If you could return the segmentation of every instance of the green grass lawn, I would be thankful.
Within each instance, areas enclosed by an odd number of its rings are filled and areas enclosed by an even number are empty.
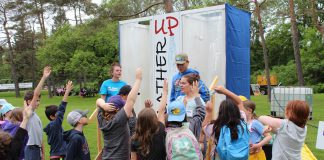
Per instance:
[[[90,109],[89,117],[95,108],[95,101],[97,97],[87,98],[83,98],[76,96],[69,96],[65,119],[68,112],[74,109]],[[313,97],[313,120],[310,120],[308,123],[315,126],[318,126],[319,121],[324,121],[324,114],[324,94],[315,94]],[[89,122],[89,125],[84,128],[84,133],[86,137],[89,144],[90,152],[93,160],[97,154],[97,134],[96,125],[95,121],[93,122]],[[317,135],[317,128],[308,125],[308,130],[307,137],[305,142],[316,157],[318,159],[324,159],[324,151],[315,148]],[[42,95],[40,107],[37,109],[37,113],[41,119],[44,127],[50,122],[46,117],[44,111],[45,106],[50,104],[54,104],[58,105],[63,98],[55,96],[55,97],[51,99],[48,98],[45,91],[44,91]],[[257,115],[266,115],[270,114],[270,103],[268,103],[265,96],[252,96],[252,100],[258,105],[256,111]],[[0,92],[0,98],[4,98],[15,106],[21,107],[23,103],[23,98],[15,98],[15,97],[13,92]],[[45,146],[45,153],[46,159],[48,159],[49,147],[47,144],[47,138],[45,134],[44,134],[43,138]],[[68,130],[72,128],[66,121],[67,120],[63,121],[63,126],[64,130]]]

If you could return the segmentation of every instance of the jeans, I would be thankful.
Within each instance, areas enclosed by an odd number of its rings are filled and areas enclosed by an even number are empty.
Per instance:
[[[27,145],[25,148],[25,160],[41,160],[41,147],[40,147],[36,145]]]

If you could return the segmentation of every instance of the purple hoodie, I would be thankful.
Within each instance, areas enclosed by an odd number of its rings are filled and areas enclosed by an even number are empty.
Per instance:
[[[2,129],[4,131],[9,133],[10,135],[10,136],[14,137],[20,125],[21,124],[15,124],[7,120],[4,121],[3,120],[1,124],[0,122],[0,129]],[[23,146],[23,147],[24,149],[26,145],[28,140],[28,133],[24,139]],[[19,159],[24,159],[24,150],[23,148],[20,154]]]

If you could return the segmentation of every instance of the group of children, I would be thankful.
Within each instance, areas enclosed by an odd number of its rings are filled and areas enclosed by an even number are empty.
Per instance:
[[[204,103],[199,94],[198,79],[193,75],[182,76],[180,83],[181,89],[186,95],[178,98],[167,105],[168,85],[167,80],[164,81],[162,98],[157,112],[148,105],[138,113],[134,136],[130,135],[127,119],[131,114],[141,80],[140,71],[136,71],[136,79],[133,87],[125,103],[124,107],[118,108],[118,111],[113,113],[108,112],[109,105],[102,99],[97,99],[97,105],[101,110],[98,115],[99,124],[104,136],[105,145],[103,151],[102,159],[158,159],[180,160],[187,159],[222,159],[226,160],[235,159],[266,159],[262,146],[268,143],[272,138],[270,131],[276,134],[273,144],[273,159],[301,159],[301,149],[305,139],[307,130],[306,124],[309,113],[309,108],[306,102],[297,100],[289,102],[286,107],[286,119],[281,119],[264,116],[257,117],[255,113],[256,108],[255,103],[242,96],[238,96],[225,88],[217,85],[214,89],[217,93],[225,95],[227,99],[220,103],[217,119],[212,120],[213,107],[210,102]],[[110,119],[105,119],[101,116],[107,113],[113,115]],[[211,142],[210,148],[207,152],[207,141]],[[129,144],[131,148],[129,152]]]
[[[104,145],[101,158],[105,159],[160,160],[209,159],[266,159],[262,146],[266,144],[272,139],[270,132],[276,133],[272,149],[272,159],[301,159],[301,149],[305,139],[307,131],[306,123],[309,115],[309,106],[303,101],[296,100],[288,103],[286,107],[285,119],[279,119],[267,116],[255,116],[256,104],[242,96],[238,96],[222,86],[217,86],[212,90],[224,95],[228,98],[220,103],[217,119],[213,119],[214,106],[209,102],[205,103],[199,94],[199,77],[192,75],[182,77],[180,83],[181,89],[185,96],[179,97],[174,101],[167,104],[168,82],[164,80],[162,96],[158,111],[154,110],[148,101],[145,105],[145,108],[140,111],[137,117],[136,126],[131,127],[135,122],[134,106],[142,80],[142,69],[136,69],[135,81],[132,87],[128,86],[127,92],[112,97],[107,101],[101,98],[96,101],[98,112],[97,116],[99,127],[103,133]],[[68,96],[73,87],[71,80],[66,85],[66,91],[60,106],[52,105],[46,107],[45,113],[50,122],[43,130],[42,123],[35,111],[39,105],[40,91],[46,79],[51,73],[51,67],[45,67],[42,78],[33,92],[29,92],[25,96],[23,109],[8,109],[7,104],[1,106],[1,112],[4,119],[0,124],[0,159],[30,159],[34,160],[41,159],[43,154],[42,131],[46,133],[50,147],[50,159],[85,160],[90,159],[90,153],[88,144],[83,132],[83,127],[88,124],[87,115],[88,111],[74,110],[67,115],[67,122],[74,128],[65,132],[62,127]],[[129,131],[133,129],[133,134]]]
[[[9,103],[1,104],[1,109],[0,109],[2,120],[0,123],[0,159],[7,160],[19,160],[23,159],[28,160],[39,160],[44,159],[44,145],[42,139],[43,130],[46,134],[50,147],[50,159],[55,160],[64,159],[68,160],[85,159],[90,159],[90,154],[86,139],[83,133],[83,126],[87,125],[87,119],[86,117],[87,111],[74,110],[68,114],[67,119],[68,123],[74,128],[64,132],[62,125],[67,104],[67,101],[69,94],[73,88],[72,80],[66,84],[66,91],[59,106],[53,105],[46,106],[45,112],[46,116],[51,122],[43,129],[41,120],[35,111],[39,106],[41,89],[45,81],[51,73],[51,68],[47,66],[43,71],[43,75],[40,81],[34,91],[27,92],[24,97],[24,108],[15,108]]]

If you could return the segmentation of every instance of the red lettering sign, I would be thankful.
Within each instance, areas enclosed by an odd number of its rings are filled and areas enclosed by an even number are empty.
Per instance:
[[[174,34],[172,30],[178,26],[179,25],[178,20],[178,19],[172,16],[168,16],[167,15],[166,20],[168,20],[167,27],[169,31],[169,34],[170,36],[174,36]],[[165,24],[164,21],[166,19],[162,19],[162,22],[160,27],[158,29],[157,24],[157,20],[155,20],[155,34],[157,34],[161,32],[161,30],[163,34],[167,34],[168,32],[167,33],[164,29],[165,26],[163,25]]]

